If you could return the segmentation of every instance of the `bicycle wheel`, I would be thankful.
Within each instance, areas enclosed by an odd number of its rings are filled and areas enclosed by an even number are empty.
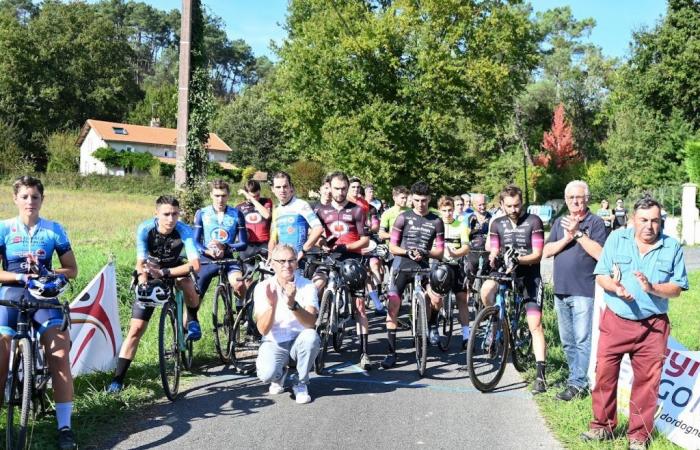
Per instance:
[[[216,350],[222,363],[227,364],[231,362],[234,317],[229,292],[224,284],[219,284],[215,291],[212,309],[212,317],[214,340]]]
[[[523,303],[518,301],[515,311],[515,316],[511,321],[512,325],[511,342],[511,352],[512,362],[517,371],[524,372],[534,365],[534,357],[532,341],[532,337],[527,320],[527,313]]]
[[[442,330],[442,335],[437,343],[441,351],[446,352],[448,349],[453,334],[455,317],[454,312],[454,307],[456,300],[455,294],[451,291],[443,298],[443,306],[438,314],[438,328]]]
[[[509,339],[509,331],[507,322],[499,319],[499,309],[496,305],[483,308],[476,318],[472,327],[467,349],[467,365],[472,385],[482,392],[487,392],[493,390],[500,380],[505,369]]]
[[[416,359],[417,369],[420,376],[423,376],[427,365],[427,357],[428,329],[426,304],[424,296],[414,292],[415,316],[415,329],[414,340]]]
[[[158,342],[159,358],[159,366],[162,384],[166,395],[169,400],[174,401],[178,393],[180,373],[180,353],[178,339],[177,320],[174,302],[168,302],[162,306],[159,324]]]
[[[30,408],[30,404],[32,397],[32,376],[33,370],[32,361],[33,361],[31,344],[28,338],[23,338],[18,341],[13,357],[13,362],[7,382],[9,385],[9,394],[7,414],[6,445],[7,449],[24,449],[25,445]]]
[[[320,349],[315,361],[315,370],[317,374],[321,375],[325,366],[325,359],[329,344],[331,331],[331,304],[333,300],[333,293],[329,290],[325,290],[322,297],[316,329],[320,339]]]
[[[257,356],[257,343],[253,342],[253,338],[249,333],[249,319],[252,315],[254,304],[251,296],[238,311],[233,324],[231,346],[232,346],[231,357],[232,362],[237,372],[247,374],[252,374],[255,370],[255,360]]]
[[[336,328],[333,332],[332,341],[334,350],[339,353],[343,351],[342,347],[345,336],[346,324],[349,319],[350,313],[352,309],[349,302],[353,301],[350,297],[349,293],[345,287],[337,290],[335,295],[340,297],[335,300],[336,309]],[[344,317],[340,317],[341,310],[344,314]]]

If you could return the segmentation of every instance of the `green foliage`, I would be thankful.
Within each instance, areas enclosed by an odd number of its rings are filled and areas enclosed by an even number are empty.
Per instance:
[[[318,191],[321,182],[326,173],[323,166],[319,162],[304,160],[300,160],[290,165],[287,172],[290,174],[294,187],[296,195],[302,198],[308,198],[309,191]]]
[[[244,182],[253,178],[253,177],[257,171],[257,168],[253,166],[248,166],[243,169],[242,174],[242,181]]]
[[[78,173],[80,165],[80,149],[76,144],[78,133],[76,130],[71,132],[55,132],[48,136],[45,146],[49,155],[49,159],[47,168],[47,172],[72,173]]]
[[[195,214],[197,210],[203,207],[208,197],[208,191],[206,181],[192,188],[182,189],[177,192],[177,196],[180,204],[180,209],[182,212],[181,218],[184,222],[193,223]]]
[[[243,172],[240,168],[228,169],[224,168],[218,163],[212,161],[208,163],[208,180],[220,179],[224,179],[230,182],[237,183],[241,181]]]
[[[690,182],[698,184],[700,181],[700,142],[696,141],[688,141],[685,146],[685,166]]]
[[[145,96],[129,113],[127,120],[128,123],[149,126],[153,117],[160,119],[160,127],[171,128],[177,128],[177,84],[156,85],[148,84],[145,89]]]
[[[4,122],[0,118],[0,149],[2,149],[2,157],[0,157],[0,174],[16,173],[31,172],[33,168],[31,163],[26,158],[20,147],[18,140],[19,129],[10,123]]]
[[[94,151],[93,156],[109,167],[117,167],[124,168],[126,173],[130,173],[134,170],[145,172],[150,172],[151,168],[160,162],[151,154],[146,152],[142,153],[141,152],[117,151],[109,147],[101,147]]]
[[[41,179],[45,186],[74,190],[79,190],[111,193],[116,192],[128,194],[144,194],[158,196],[173,190],[174,184],[172,179],[147,175],[136,175],[128,174],[123,176],[101,175],[94,174],[78,176],[74,173],[35,173],[31,171],[20,171],[0,174],[0,182],[8,185],[20,175],[33,174]]]

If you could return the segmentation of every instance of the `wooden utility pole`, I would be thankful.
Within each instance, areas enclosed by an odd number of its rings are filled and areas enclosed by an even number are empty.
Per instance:
[[[175,183],[177,187],[182,187],[186,181],[186,174],[185,163],[187,146],[188,124],[188,105],[190,72],[191,12],[191,0],[183,0],[181,18],[181,27],[179,57],[178,103],[177,126],[176,157]]]

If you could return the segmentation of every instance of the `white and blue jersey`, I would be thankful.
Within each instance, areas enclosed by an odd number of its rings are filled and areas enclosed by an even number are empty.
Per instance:
[[[181,265],[180,257],[183,249],[188,260],[190,261],[200,258],[195,246],[191,228],[182,222],[178,221],[172,232],[168,235],[164,235],[158,232],[158,223],[156,218],[146,220],[140,224],[137,230],[137,237],[136,241],[137,253],[137,259],[146,260],[150,257],[157,260],[161,268],[170,268]]]
[[[235,207],[227,206],[223,213],[218,213],[212,205],[198,210],[195,214],[194,225],[194,240],[198,251],[203,254],[210,242],[214,240],[226,246],[225,256],[230,256],[232,252],[245,250],[247,243],[247,231],[245,225],[245,220],[241,211]]]
[[[294,197],[285,205],[278,205],[273,211],[272,231],[276,237],[276,242],[292,246],[298,252],[301,250],[308,237],[308,230],[311,228],[321,227],[321,223],[319,219],[306,201]]]

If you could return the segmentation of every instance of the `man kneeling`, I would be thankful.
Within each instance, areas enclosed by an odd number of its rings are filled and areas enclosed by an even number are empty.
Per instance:
[[[312,401],[307,389],[309,375],[320,347],[320,341],[315,330],[315,324],[318,311],[318,299],[315,286],[310,280],[294,274],[297,268],[297,253],[290,245],[279,244],[272,250],[271,261],[276,275],[256,285],[254,293],[254,309],[258,330],[263,336],[256,363],[258,376],[262,382],[270,382],[269,393],[274,395],[284,392],[284,384],[288,371],[287,366],[291,357],[295,361],[298,374],[298,382],[293,388],[297,403],[303,404]]]

